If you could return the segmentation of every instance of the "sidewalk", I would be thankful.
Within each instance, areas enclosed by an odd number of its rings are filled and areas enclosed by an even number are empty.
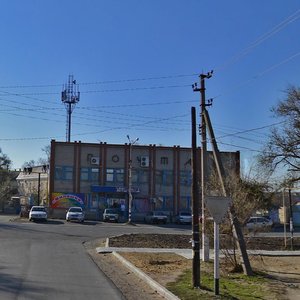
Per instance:
[[[95,249],[99,253],[125,252],[129,252],[150,253],[174,253],[182,256],[188,259],[192,259],[193,257],[193,250],[191,249],[166,248],[135,248],[113,247],[99,247]],[[248,254],[251,255],[277,256],[300,256],[300,250],[292,251],[276,251],[256,250],[247,250]],[[214,255],[214,250],[210,250],[210,258],[213,259]],[[222,250],[220,250],[220,257],[223,257],[224,255]],[[200,257],[201,255],[201,248],[200,250]]]

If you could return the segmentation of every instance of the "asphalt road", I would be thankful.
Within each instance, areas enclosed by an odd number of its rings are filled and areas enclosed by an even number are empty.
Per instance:
[[[154,226],[141,224],[137,226],[94,222],[85,222],[84,224],[68,223],[58,220],[50,220],[46,223],[35,223],[26,221],[22,222],[10,221],[13,216],[0,215],[0,299],[8,300],[13,299],[55,299],[59,300],[72,299],[87,299],[122,299],[122,295],[94,263],[87,253],[83,243],[94,239],[127,233],[185,233],[190,234],[190,228],[183,226]]]

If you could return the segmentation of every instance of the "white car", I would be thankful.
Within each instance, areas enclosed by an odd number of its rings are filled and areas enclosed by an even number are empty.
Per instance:
[[[273,225],[273,221],[265,217],[250,217],[246,224],[246,228],[251,229],[256,229],[261,228],[272,227]]]
[[[67,212],[66,215],[66,221],[78,221],[83,223],[85,217],[83,209],[80,207],[70,207]]]
[[[176,217],[176,223],[179,224],[192,224],[192,214],[189,212],[182,212],[184,211],[180,212],[179,213]]]
[[[118,223],[119,219],[119,210],[117,209],[112,208],[108,208],[104,210],[103,217],[103,221],[105,222],[109,222],[109,221],[113,222]]]
[[[39,221],[37,220],[43,221],[47,221],[47,212],[45,207],[43,206],[32,206],[29,213],[29,221]]]

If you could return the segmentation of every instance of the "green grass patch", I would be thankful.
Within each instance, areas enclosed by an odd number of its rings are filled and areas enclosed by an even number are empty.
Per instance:
[[[210,299],[237,299],[242,300],[265,299],[269,298],[272,295],[268,287],[268,280],[260,275],[253,276],[249,277],[242,274],[228,274],[228,276],[219,278],[219,296],[214,296],[214,281],[213,274],[201,271],[200,275],[201,277],[201,287],[198,289],[192,286],[192,270],[186,270],[178,279],[176,282],[170,283],[166,286],[169,290],[183,300],[190,300],[199,299],[203,300]],[[274,299],[276,299],[276,295],[274,295]]]

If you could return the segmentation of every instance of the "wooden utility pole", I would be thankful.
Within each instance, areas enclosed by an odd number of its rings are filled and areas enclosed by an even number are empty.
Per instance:
[[[233,204],[228,211],[231,223],[233,227],[233,232],[237,245],[239,251],[241,256],[243,270],[245,275],[251,276],[253,275],[253,271],[251,267],[248,255],[244,238],[239,221],[236,216]],[[208,128],[209,133],[212,145],[214,158],[215,161],[220,182],[222,188],[223,196],[227,197],[228,193],[224,184],[225,172],[220,156],[218,148],[211,123],[208,112],[205,108],[203,112],[206,124]]]
[[[193,283],[193,287],[200,287],[200,253],[199,224],[199,191],[198,168],[197,146],[196,139],[196,116],[195,107],[192,107],[191,111],[192,125],[192,156],[191,154],[192,160],[192,216],[193,214],[192,223],[192,240],[193,258],[192,279]]]

